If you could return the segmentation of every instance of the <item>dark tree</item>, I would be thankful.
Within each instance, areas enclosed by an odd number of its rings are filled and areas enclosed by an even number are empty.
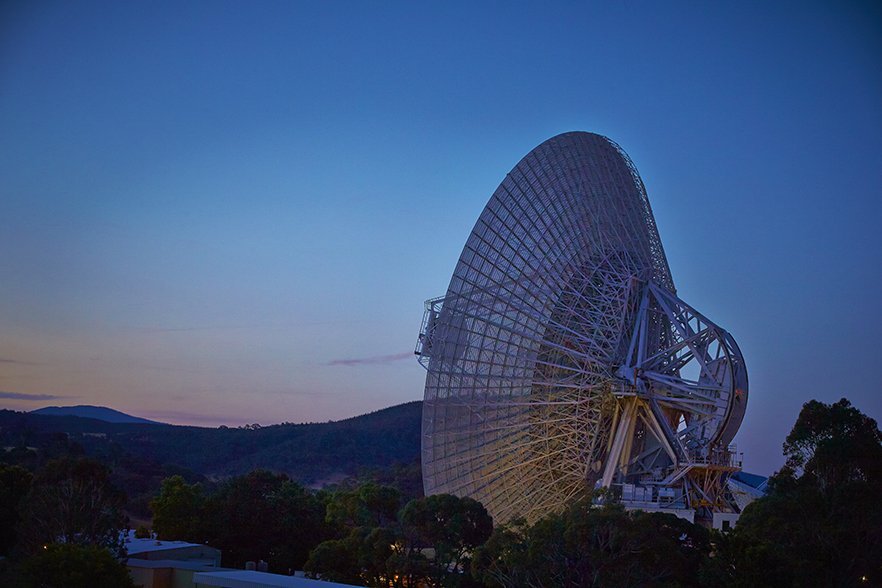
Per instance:
[[[312,577],[330,581],[357,585],[362,584],[373,587],[387,587],[391,584],[400,585],[395,579],[395,572],[390,566],[390,559],[393,555],[394,545],[400,539],[393,529],[381,527],[372,528],[358,527],[350,531],[349,535],[342,539],[325,541],[316,547],[311,553],[304,567],[305,571]]]
[[[125,565],[118,560],[105,548],[93,545],[88,546],[68,544],[54,544],[23,561],[18,574],[19,585],[25,588],[134,588],[134,584]]]
[[[373,529],[363,528],[355,529],[351,534],[352,538],[357,541],[357,565],[361,572],[361,576],[367,585],[379,587],[388,586],[390,579],[395,580],[395,571],[390,565],[390,560],[400,539],[398,534],[394,528],[378,527]]]
[[[31,486],[32,475],[22,467],[0,464],[0,555],[9,555],[18,540],[18,528],[20,524],[20,507]]]
[[[396,514],[401,505],[401,494],[397,489],[369,482],[361,485],[354,489],[335,492],[331,497],[327,505],[326,516],[328,523],[350,529],[362,526],[381,526],[388,525],[396,520]]]
[[[847,399],[829,405],[816,401],[811,401],[805,404],[793,428],[784,443],[784,453],[787,458],[786,467],[779,476],[808,481],[825,495],[832,496],[854,484],[860,485],[866,483],[872,485],[882,483],[882,436],[875,421],[852,406]]]
[[[492,520],[482,505],[472,499],[445,495],[432,496],[410,501],[398,514],[397,521],[390,520],[391,508],[398,494],[372,484],[366,484],[354,492],[338,494],[328,504],[329,519],[350,524],[356,520],[373,522],[375,526],[359,526],[351,528],[342,538],[326,541],[313,550],[304,568],[309,574],[326,580],[380,587],[403,586],[457,587],[474,585],[470,572],[470,553],[488,538],[492,531]]]
[[[446,493],[410,501],[400,513],[400,525],[404,550],[398,557],[399,565],[404,565],[409,571],[412,566],[423,566],[422,557],[426,550],[431,550],[426,581],[430,586],[456,586],[470,581],[471,553],[489,538],[493,530],[492,519],[481,503],[467,497],[460,498]]]
[[[710,548],[708,531],[670,514],[625,511],[621,506],[613,504],[596,509],[588,500],[575,503],[563,513],[547,516],[530,527],[518,521],[509,526],[496,529],[485,545],[477,550],[472,568],[474,574],[490,586],[518,587],[567,586],[659,586],[663,585],[696,586],[699,569]]]
[[[21,529],[23,548],[30,553],[39,552],[47,544],[58,543],[101,546],[112,549],[116,553],[125,554],[120,533],[127,525],[127,519],[122,510],[125,500],[124,495],[109,482],[110,471],[104,466],[89,459],[66,458],[49,462],[35,474],[29,495],[24,500]]]
[[[159,495],[150,502],[150,507],[153,513],[153,526],[158,538],[168,540],[182,540],[196,542],[204,542],[208,536],[205,527],[205,514],[206,500],[199,485],[187,483],[181,475],[175,475],[162,481]]]
[[[770,586],[855,586],[882,585],[882,436],[876,423],[844,399],[829,405],[815,401],[806,403],[784,445],[786,466],[771,478],[767,495],[746,508],[731,536],[720,543],[719,556],[709,568],[717,581],[739,586],[763,585]]]
[[[358,564],[357,547],[350,536],[343,539],[337,539],[324,541],[313,549],[304,565],[304,570],[309,577],[321,579],[325,581],[356,585],[362,584],[361,568]]]
[[[331,536],[324,521],[325,506],[312,494],[285,476],[258,469],[246,475],[233,478],[222,485],[207,501],[205,515],[209,524],[205,539],[213,546],[222,550],[225,566],[240,567],[247,561],[267,560],[272,571],[285,573],[289,570],[301,569],[311,549]]]
[[[424,497],[421,463],[418,457],[415,461],[408,463],[395,463],[389,466],[375,468],[363,471],[359,474],[358,479],[361,483],[370,482],[383,486],[390,486],[395,488],[401,493],[403,504],[411,500]]]
[[[316,496],[295,482],[286,479],[268,499],[269,506],[276,514],[276,524],[271,528],[275,540],[270,550],[268,561],[271,567],[279,573],[301,569],[311,550],[322,541],[331,536],[329,528],[324,520],[325,506]]]

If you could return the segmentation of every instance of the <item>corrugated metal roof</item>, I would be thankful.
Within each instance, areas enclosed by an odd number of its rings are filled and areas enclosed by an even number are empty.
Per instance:
[[[767,477],[755,474],[748,473],[743,471],[739,471],[732,475],[732,478],[742,483],[757,489],[764,491],[768,481]]]

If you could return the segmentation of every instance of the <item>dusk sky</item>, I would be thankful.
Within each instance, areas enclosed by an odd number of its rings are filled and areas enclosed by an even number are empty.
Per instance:
[[[96,404],[167,422],[205,425],[336,420],[422,397],[425,374],[412,355],[426,298],[442,295],[470,230],[496,186],[525,153],[551,136],[570,130],[598,131],[622,145],[643,176],[680,297],[734,334],[745,356],[750,379],[749,408],[737,440],[747,470],[768,475],[781,464],[781,444],[805,401],[849,398],[861,411],[882,420],[882,293],[882,11],[878,2],[606,2],[4,2],[0,17],[0,408],[31,410],[45,405]]]

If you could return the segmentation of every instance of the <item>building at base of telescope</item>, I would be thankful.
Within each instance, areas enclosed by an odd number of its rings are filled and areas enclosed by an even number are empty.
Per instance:
[[[206,545],[177,541],[158,540],[154,538],[134,538],[134,532],[129,531],[124,540],[128,553],[126,565],[135,585],[141,588],[200,588],[210,586],[228,588],[352,588],[348,585],[304,578],[303,572],[296,572],[294,576],[270,573],[253,568],[259,567],[266,571],[266,562],[247,562],[245,570],[220,567],[221,550]]]
[[[727,480],[727,491],[733,504],[732,512],[713,512],[710,520],[706,520],[705,524],[712,528],[723,531],[735,526],[740,515],[748,504],[765,495],[768,478],[739,471],[731,475]],[[688,508],[676,508],[660,502],[658,493],[664,494],[666,489],[655,489],[651,487],[641,487],[630,484],[624,484],[622,490],[621,501],[627,510],[640,510],[648,512],[661,512],[673,514],[692,523],[696,523],[696,510]]]

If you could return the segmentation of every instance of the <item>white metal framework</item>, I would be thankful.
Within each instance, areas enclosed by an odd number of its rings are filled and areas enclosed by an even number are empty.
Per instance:
[[[416,352],[427,373],[423,416],[422,457],[425,492],[468,495],[482,502],[499,524],[519,515],[532,521],[597,486],[616,487],[626,505],[697,512],[700,518],[733,509],[724,492],[726,477],[739,467],[729,446],[743,418],[747,397],[747,375],[742,356],[731,336],[677,297],[643,184],[632,162],[615,143],[597,134],[574,132],[553,137],[533,150],[508,174],[485,207],[467,241],[445,296],[428,301]]]

